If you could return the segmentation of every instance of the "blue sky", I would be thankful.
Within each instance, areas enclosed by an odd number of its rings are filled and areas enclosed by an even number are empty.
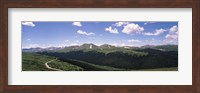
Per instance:
[[[22,47],[24,48],[43,47],[41,48],[50,47],[61,47],[75,45],[80,45],[86,43],[92,43],[98,45],[105,44],[109,44],[117,46],[134,46],[153,45],[174,44],[178,44],[178,22],[22,22]]]

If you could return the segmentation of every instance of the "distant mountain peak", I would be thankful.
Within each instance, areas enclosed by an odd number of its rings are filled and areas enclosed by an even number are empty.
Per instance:
[[[86,43],[84,44],[80,46],[79,45],[79,49],[89,49],[98,48],[98,46],[92,43]]]

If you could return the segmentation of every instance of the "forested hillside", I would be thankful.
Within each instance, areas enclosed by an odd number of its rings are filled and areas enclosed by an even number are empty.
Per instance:
[[[116,47],[109,45],[104,44],[106,45],[99,46],[99,47],[93,44],[85,44],[81,46],[74,46],[66,47],[62,49],[58,50],[49,50],[47,51],[35,52],[41,55],[45,55],[58,58],[60,60],[64,62],[67,62],[74,65],[84,68],[84,70],[88,70],[92,71],[92,70],[96,71],[113,70],[137,70],[161,68],[169,68],[178,67],[178,46],[176,45],[172,45],[152,46],[148,46],[137,48],[129,48],[129,49],[122,47]]]

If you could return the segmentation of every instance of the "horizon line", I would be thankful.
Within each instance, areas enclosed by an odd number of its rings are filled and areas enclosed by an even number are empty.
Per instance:
[[[64,46],[54,46],[40,47],[42,46],[36,47],[28,47],[30,48],[26,47],[22,47],[22,49],[26,49],[35,48],[44,48],[42,49],[54,47],[55,48],[61,48],[66,47],[77,46],[81,46],[85,44],[92,44],[99,47],[100,46],[105,45],[109,45],[117,47],[136,47],[149,46],[155,46],[168,45],[177,45],[178,47],[178,44],[157,44],[159,45],[152,44],[148,44],[139,46],[129,45],[118,45],[106,44],[102,44],[98,45],[93,43],[85,43],[81,44],[73,45],[66,46],[68,45]]]

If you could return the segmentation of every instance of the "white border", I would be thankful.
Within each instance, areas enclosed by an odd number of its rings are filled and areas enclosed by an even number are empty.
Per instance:
[[[80,8],[54,8],[47,9],[49,8],[9,8],[8,13],[9,17],[8,18],[9,49],[8,76],[8,84],[11,85],[192,85],[192,9],[190,8],[145,8],[109,8],[95,8],[97,9],[87,8],[82,9]],[[85,72],[75,71],[58,72],[50,71],[43,71],[21,72],[21,21],[179,21],[179,71],[125,71],[127,72],[121,71],[97,71],[83,71]]]

